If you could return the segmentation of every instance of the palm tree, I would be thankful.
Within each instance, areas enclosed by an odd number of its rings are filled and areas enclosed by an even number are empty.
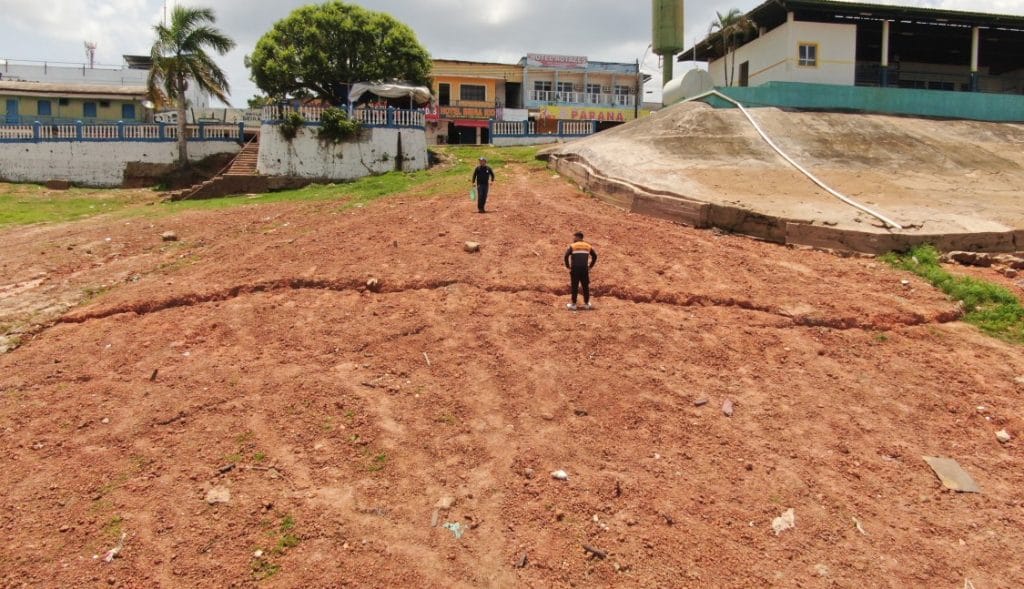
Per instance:
[[[731,86],[735,75],[735,53],[737,37],[741,34],[746,34],[753,26],[752,21],[738,9],[732,8],[724,15],[716,11],[716,20],[712,22],[709,28],[709,35],[716,31],[720,32],[724,56],[723,67],[726,86]],[[728,57],[730,52],[733,53],[732,74],[731,76]]]
[[[234,41],[212,26],[215,21],[214,12],[208,8],[185,7],[178,5],[172,10],[170,24],[163,23],[155,26],[156,39],[151,50],[152,65],[147,84],[151,99],[159,106],[175,105],[177,110],[179,165],[188,166],[186,123],[186,93],[191,80],[202,90],[228,104],[229,84],[225,74],[207,54],[205,49],[210,48],[223,55],[236,46]]]

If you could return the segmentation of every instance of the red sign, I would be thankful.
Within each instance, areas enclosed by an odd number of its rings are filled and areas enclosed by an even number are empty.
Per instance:
[[[470,118],[483,119],[491,119],[496,117],[496,108],[472,107],[440,106],[439,110],[441,117],[449,119],[466,119]]]
[[[527,66],[532,67],[540,67],[566,69],[586,69],[588,61],[586,56],[573,56],[555,55],[537,54],[529,53],[527,56]]]

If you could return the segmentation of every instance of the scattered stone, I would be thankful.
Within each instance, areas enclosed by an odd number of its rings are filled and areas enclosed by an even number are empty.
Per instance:
[[[1015,269],[1011,268],[1003,268],[998,271],[1008,278],[1015,278],[1019,275],[1019,271]]]
[[[1024,385],[1024,376],[1019,376],[1014,379],[1014,380],[1016,384],[1020,385]]]
[[[102,424],[108,424],[110,423],[110,419],[108,417],[104,417],[101,421]]]
[[[530,468],[526,468],[523,472],[524,476],[528,479],[532,479],[535,475],[535,473],[534,469]]]
[[[271,468],[266,471],[267,473],[267,477],[273,479],[277,479],[281,477],[281,473],[277,470],[273,468]]]
[[[528,556],[525,551],[516,562],[515,565],[516,568],[525,568],[527,564],[528,560]]]
[[[726,398],[722,406],[722,413],[727,417],[732,417],[734,409],[732,401]]]
[[[706,405],[710,402],[707,398],[701,398],[699,399],[698,399],[693,402],[694,406],[699,407]]]
[[[474,253],[479,252],[480,248],[480,244],[477,242],[468,241],[464,243],[464,250],[469,253]]]
[[[436,508],[446,510],[450,509],[454,506],[456,502],[456,498],[451,496],[445,496],[440,498],[435,505]]]
[[[215,486],[206,493],[205,500],[208,504],[212,505],[222,503],[226,503],[230,502],[231,496],[230,490],[228,488],[221,486]]]
[[[221,474],[225,474],[229,472],[235,468],[237,464],[231,463],[225,465],[218,468],[218,473]]]
[[[902,279],[900,282],[902,286],[907,287],[911,286],[910,285],[910,281],[906,279]]]
[[[953,459],[932,457],[925,456],[924,459],[933,470],[945,488],[960,492],[980,493],[980,489],[967,472]]]
[[[71,527],[68,525],[62,525],[59,529],[60,533],[65,533],[71,530]]]
[[[379,290],[381,282],[376,278],[369,278],[366,283],[366,288],[371,291],[375,292]]]
[[[178,237],[176,233],[172,231],[167,231],[163,233],[162,232],[161,237],[162,241],[171,242],[178,241]]]
[[[264,553],[263,550],[258,550],[254,551],[253,556],[253,557],[257,559],[263,558],[262,557]]]
[[[607,556],[607,552],[590,546],[586,544],[582,544],[583,549],[593,557],[599,559],[605,559]]]
[[[584,409],[580,408],[578,408],[574,410],[574,414],[579,417],[588,416],[588,412]]]
[[[1004,444],[1009,442],[1012,438],[1010,434],[1004,429],[999,431],[995,434],[998,441]]]
[[[830,574],[830,570],[826,565],[822,564],[818,564],[814,567],[817,575],[821,577],[828,577]]]
[[[772,524],[772,529],[777,537],[782,532],[790,529],[795,528],[795,511],[792,507],[783,512],[781,516],[773,519]]]
[[[569,479],[569,476],[567,472],[563,470],[556,470],[551,473],[552,478],[559,480],[563,480],[564,481]]]

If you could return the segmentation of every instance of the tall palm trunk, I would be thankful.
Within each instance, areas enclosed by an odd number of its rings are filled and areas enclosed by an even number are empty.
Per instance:
[[[177,139],[178,149],[178,156],[179,166],[184,167],[189,166],[187,147],[188,138],[187,133],[187,115],[186,110],[187,102],[185,94],[185,79],[179,78],[177,85],[178,90],[177,105],[177,111],[178,115],[177,119],[178,135]]]

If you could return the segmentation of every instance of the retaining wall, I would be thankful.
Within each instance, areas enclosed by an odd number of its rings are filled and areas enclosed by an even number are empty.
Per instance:
[[[261,132],[258,171],[261,175],[293,177],[333,181],[345,181],[396,170],[417,171],[426,169],[428,164],[426,134],[423,128],[409,127],[400,128],[382,127],[371,127],[362,129],[357,140],[338,144],[321,143],[316,137],[317,127],[309,125],[300,128],[296,137],[290,141],[286,140],[280,132],[278,124],[264,123]]]
[[[0,143],[0,180],[16,182],[44,183],[55,180],[66,181],[79,186],[102,187],[118,187],[124,183],[126,170],[130,163],[157,164],[172,165],[178,160],[177,142],[104,141],[100,142],[55,141],[35,143]],[[212,155],[224,153],[237,153],[242,147],[235,141],[207,141],[189,142],[188,151],[190,161],[197,161]]]

